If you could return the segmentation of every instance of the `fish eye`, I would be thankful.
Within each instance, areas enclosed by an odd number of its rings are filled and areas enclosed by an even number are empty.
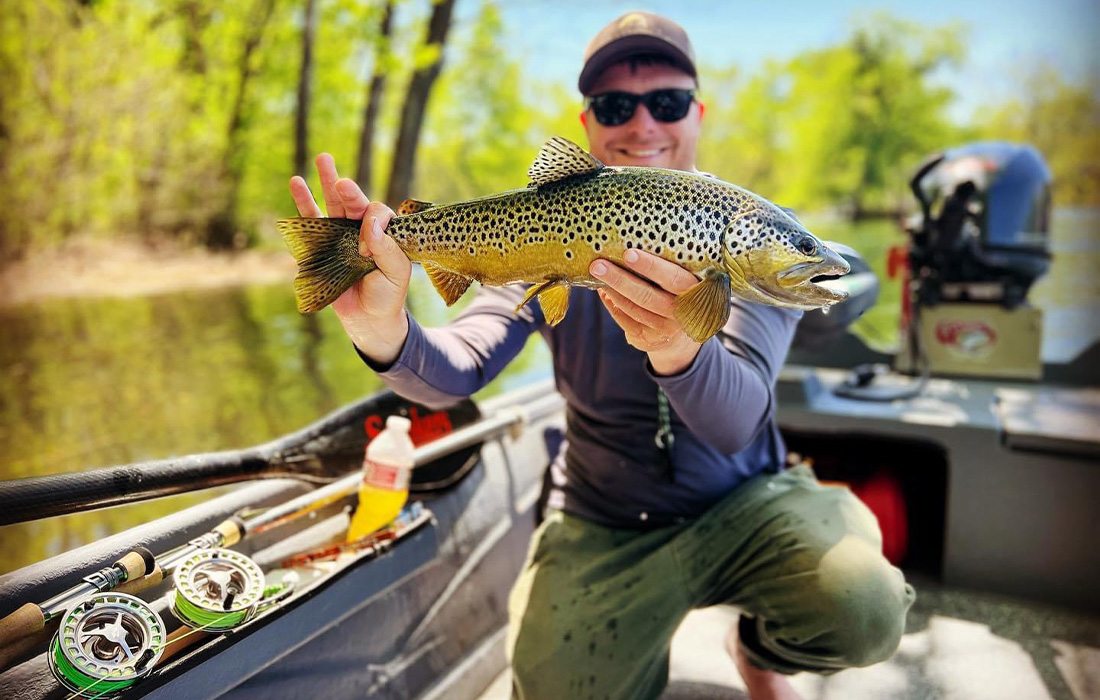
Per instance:
[[[799,252],[807,256],[811,256],[817,253],[817,246],[815,241],[809,236],[802,236],[796,243],[796,247]]]

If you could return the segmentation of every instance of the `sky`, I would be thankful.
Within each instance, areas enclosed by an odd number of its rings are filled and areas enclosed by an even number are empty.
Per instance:
[[[501,0],[507,29],[506,50],[524,58],[528,73],[540,79],[574,85],[586,43],[603,25],[624,12],[637,9],[655,11],[673,18],[689,31],[700,63],[716,67],[736,65],[748,74],[768,59],[786,59],[804,51],[839,44],[849,35],[855,19],[880,11],[932,27],[960,21],[965,26],[968,45],[966,65],[937,77],[959,94],[961,99],[952,109],[952,116],[964,121],[979,112],[983,104],[1002,102],[1012,96],[1025,68],[1046,61],[1075,83],[1100,76],[1100,50],[1091,46],[1100,28],[1100,0],[924,0],[918,3],[895,0],[750,0],[652,0],[648,2],[615,0]]]

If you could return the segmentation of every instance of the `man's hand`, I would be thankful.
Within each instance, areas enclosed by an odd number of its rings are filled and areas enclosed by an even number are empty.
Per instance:
[[[629,250],[623,255],[626,269],[605,260],[596,260],[590,267],[590,273],[608,286],[598,290],[601,299],[614,320],[623,328],[628,344],[647,353],[654,371],[660,375],[671,375],[684,371],[694,360],[701,346],[687,335],[674,316],[673,306],[677,295],[686,291],[699,281],[696,276],[681,266],[644,251]]]
[[[367,357],[381,365],[391,364],[401,351],[408,333],[408,323],[404,308],[411,272],[411,263],[395,241],[384,232],[395,212],[380,202],[371,202],[354,181],[339,177],[332,155],[321,153],[315,160],[328,215],[335,218],[361,219],[363,223],[360,232],[359,251],[362,256],[373,258],[381,274],[370,273],[340,296],[332,305],[345,330],[355,344]],[[300,215],[304,217],[321,217],[322,213],[304,179],[295,175],[289,182],[290,191]]]

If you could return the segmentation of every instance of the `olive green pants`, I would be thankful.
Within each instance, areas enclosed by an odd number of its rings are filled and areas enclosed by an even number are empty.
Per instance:
[[[894,654],[904,629],[906,612],[916,596],[903,577],[881,554],[881,536],[875,517],[847,488],[820,485],[807,466],[755,477],[693,522],[652,530],[611,529],[556,511],[536,531],[527,562],[511,594],[508,645],[513,674],[513,695],[524,700],[557,700],[577,698],[656,698],[667,684],[670,641],[689,610],[720,604],[736,605],[743,613],[740,626],[742,645],[753,664],[785,673],[808,671],[823,673],[880,662]]]

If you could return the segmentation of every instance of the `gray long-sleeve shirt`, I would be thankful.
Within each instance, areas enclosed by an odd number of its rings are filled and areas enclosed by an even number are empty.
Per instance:
[[[691,366],[675,376],[656,376],[649,368],[645,354],[627,344],[624,335],[592,290],[573,289],[566,318],[555,328],[547,325],[536,302],[516,314],[513,310],[524,294],[522,287],[482,288],[469,308],[446,327],[425,329],[409,316],[409,335],[396,361],[379,374],[394,391],[412,400],[439,407],[471,394],[493,379],[522,349],[530,333],[539,331],[551,348],[557,387],[567,401],[567,438],[553,464],[550,505],[612,527],[651,527],[697,516],[756,473],[781,469],[786,452],[774,419],[774,388],[800,313],[732,299],[730,319],[719,334],[705,342]],[[653,441],[658,428],[658,386],[668,395],[674,441],[670,463]]]

